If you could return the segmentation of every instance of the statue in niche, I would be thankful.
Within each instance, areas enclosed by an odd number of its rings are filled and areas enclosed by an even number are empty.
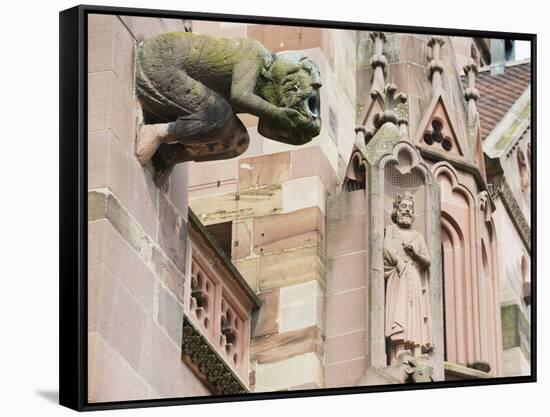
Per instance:
[[[415,219],[414,214],[414,200],[411,192],[405,192],[394,199],[391,219],[394,224],[386,227],[383,252],[384,260],[384,274],[386,283],[385,302],[385,333],[389,360],[391,365],[395,365],[400,357],[407,351],[414,357],[422,357],[433,349],[431,321],[431,312],[428,279],[428,270],[431,260],[423,235],[412,228]]]
[[[321,81],[319,70],[310,58],[299,52],[290,51],[273,54],[254,39],[227,39],[185,32],[174,32],[162,34],[140,43],[136,53],[136,89],[144,114],[144,123],[139,130],[136,145],[136,154],[142,166],[152,160],[156,173],[157,184],[167,177],[175,164],[186,161],[201,161],[232,158],[243,153],[248,148],[249,138],[246,128],[236,116],[237,113],[249,113],[259,118],[258,130],[261,135],[273,140],[294,145],[305,144],[320,133],[321,125],[319,92]]]

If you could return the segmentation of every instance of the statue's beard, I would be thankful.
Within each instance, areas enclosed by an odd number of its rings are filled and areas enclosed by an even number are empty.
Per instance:
[[[403,228],[410,228],[412,225],[414,221],[414,217],[412,215],[408,214],[404,214],[397,216],[397,225]]]

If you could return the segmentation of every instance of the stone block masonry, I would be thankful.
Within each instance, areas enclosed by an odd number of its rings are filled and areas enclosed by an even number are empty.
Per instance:
[[[88,143],[89,185],[88,202],[89,222],[88,243],[89,250],[88,289],[89,401],[98,402],[208,395],[210,391],[181,359],[182,325],[187,238],[187,166],[177,167],[171,178],[171,188],[168,194],[155,186],[149,173],[140,166],[134,154],[134,143],[140,112],[133,93],[133,76],[134,48],[138,40],[169,30],[184,30],[184,22],[180,20],[89,15],[89,86]]]

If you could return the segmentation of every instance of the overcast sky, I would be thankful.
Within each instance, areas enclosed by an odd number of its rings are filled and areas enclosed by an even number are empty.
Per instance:
[[[530,41],[515,41],[515,59],[518,60],[529,58],[530,58],[530,51],[531,45]]]

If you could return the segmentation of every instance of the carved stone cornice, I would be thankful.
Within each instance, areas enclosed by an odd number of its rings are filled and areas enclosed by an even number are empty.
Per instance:
[[[191,322],[185,315],[183,321],[182,359],[191,369],[198,378],[216,395],[225,395],[244,394],[249,392],[226,362],[209,343],[206,338]]]
[[[530,226],[524,216],[518,203],[514,196],[510,187],[505,179],[503,178],[498,192],[502,200],[504,205],[518,230],[519,234],[530,254],[531,251],[531,231]]]

